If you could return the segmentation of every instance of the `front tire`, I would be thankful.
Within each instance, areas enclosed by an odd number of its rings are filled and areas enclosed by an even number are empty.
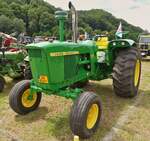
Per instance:
[[[73,133],[83,139],[90,138],[95,132],[99,125],[101,119],[102,113],[102,106],[100,98],[94,93],[92,92],[85,92],[81,94],[75,102],[72,108],[71,114],[70,117],[70,126]]]
[[[15,85],[10,92],[9,97],[9,104],[12,109],[17,113],[23,115],[24,115],[35,110],[39,106],[41,99],[42,96],[41,93],[34,93],[31,97],[30,92],[30,81],[28,80],[24,80],[20,82]]]
[[[138,48],[133,47],[131,48],[130,48],[122,50],[119,52],[115,62],[115,64],[113,68],[113,82],[114,90],[116,94],[117,95],[123,97],[134,97],[138,94],[138,90],[140,82],[141,70],[141,58],[140,54],[138,50]]]

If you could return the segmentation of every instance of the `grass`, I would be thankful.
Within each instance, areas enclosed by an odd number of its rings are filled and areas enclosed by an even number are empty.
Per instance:
[[[48,97],[50,96],[43,96],[39,109],[27,115],[23,116],[18,115],[11,110],[9,106],[8,99],[8,94],[10,90],[14,83],[8,83],[7,87],[4,92],[0,94],[0,141],[11,141],[15,140],[30,141],[73,141],[73,136],[70,130],[69,125],[69,115],[72,102],[71,100],[67,100],[63,98],[54,96]],[[113,91],[112,86],[112,81],[110,79],[98,82],[91,82],[86,88],[87,90],[91,90],[97,93],[101,97],[103,105],[103,116],[102,121],[100,127],[96,133],[92,138],[86,141],[98,141],[102,140],[104,136],[108,134],[115,125],[122,114],[124,110],[125,111],[136,102],[136,100],[140,97],[140,101],[136,106],[134,114],[130,116],[123,126],[118,129],[118,131],[113,137],[112,141],[149,141],[150,137],[150,121],[149,123],[150,115],[150,71],[149,73],[150,67],[150,62],[143,62],[143,70],[141,82],[140,91],[141,96],[135,98],[131,99],[124,99],[116,96]]]
[[[123,141],[149,141],[150,137],[150,121],[149,123],[150,117],[150,70],[149,62],[144,62],[143,65],[143,71],[142,76],[141,87],[140,88],[142,92],[142,96],[140,102],[136,107],[135,112],[135,114],[131,115],[126,123],[119,132],[114,138],[114,141],[122,140]]]

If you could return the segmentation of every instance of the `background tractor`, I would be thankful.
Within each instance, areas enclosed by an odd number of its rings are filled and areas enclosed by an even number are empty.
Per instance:
[[[20,45],[16,43],[14,43],[18,40],[14,38],[9,35],[2,33],[1,34],[2,39],[1,37],[0,55],[0,92],[2,92],[4,88],[5,84],[5,80],[4,76],[6,75],[14,79],[17,78],[22,77],[25,73],[26,72],[27,74],[27,71],[25,71],[29,64],[25,64],[24,58],[27,56],[27,52],[23,49],[22,50],[22,45]]]
[[[141,56],[144,57],[150,56],[150,34],[142,34],[144,35],[140,35],[138,41],[139,39],[139,47],[141,52]]]
[[[84,91],[81,87],[86,84],[88,80],[98,80],[98,81],[112,77],[113,81],[113,85],[115,94],[122,97],[134,97],[138,94],[138,90],[140,81],[141,69],[141,59],[140,54],[136,46],[135,42],[129,39],[121,39],[115,40],[108,42],[107,38],[99,36],[97,41],[91,40],[81,41],[77,41],[78,32],[77,31],[78,20],[77,19],[77,13],[74,7],[70,1],[69,5],[72,15],[73,38],[73,42],[68,42],[64,41],[65,30],[64,29],[64,23],[68,16],[67,12],[63,11],[57,11],[55,14],[59,22],[60,41],[46,42],[30,44],[25,47],[28,51],[31,69],[33,80],[25,80],[18,83],[13,87],[10,93],[9,98],[10,107],[18,114],[24,115],[35,110],[39,106],[41,99],[43,93],[49,95],[54,95],[61,96],[67,98],[71,98],[74,102],[71,112],[70,117],[70,126],[73,133],[81,138],[88,138],[92,136],[99,126],[100,121],[102,116],[102,104],[100,98],[96,93]]]
[[[2,47],[1,49],[0,47],[0,92],[2,92],[4,88],[5,83],[5,79],[4,76],[6,75],[14,79],[23,76],[25,67],[24,63],[24,59],[27,54],[23,51],[19,49],[14,51],[8,50],[8,48],[6,48]]]

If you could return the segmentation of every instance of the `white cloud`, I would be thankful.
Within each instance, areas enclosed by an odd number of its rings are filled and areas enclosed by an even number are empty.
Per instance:
[[[150,17],[149,13],[150,9],[150,0],[88,0],[71,0],[74,4],[78,10],[85,10],[94,8],[97,9],[103,9],[110,12],[114,15],[119,18],[122,18],[128,21],[128,22],[137,26],[139,26],[150,31]],[[64,9],[68,9],[68,4],[69,0],[58,0],[60,1],[52,0],[45,0],[47,1],[51,4],[57,7],[60,7]]]

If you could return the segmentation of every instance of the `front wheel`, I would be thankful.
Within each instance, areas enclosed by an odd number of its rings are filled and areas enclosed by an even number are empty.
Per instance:
[[[81,94],[75,102],[72,108],[71,114],[70,117],[70,126],[73,133],[83,139],[90,138],[95,132],[99,125],[102,114],[102,106],[100,98],[95,93],[91,92],[85,92]]]
[[[117,95],[123,97],[133,97],[137,95],[138,94],[138,90],[140,81],[141,71],[141,58],[140,54],[138,50],[138,48],[132,47],[132,48],[121,50],[118,55],[116,59],[115,64],[113,70],[113,82],[114,90],[116,94]]]
[[[20,82],[15,85],[10,92],[9,97],[9,104],[12,109],[17,113],[23,115],[33,111],[39,106],[41,99],[41,95],[42,97],[41,93],[33,93],[31,96],[30,91],[30,81],[28,80],[24,80]]]

